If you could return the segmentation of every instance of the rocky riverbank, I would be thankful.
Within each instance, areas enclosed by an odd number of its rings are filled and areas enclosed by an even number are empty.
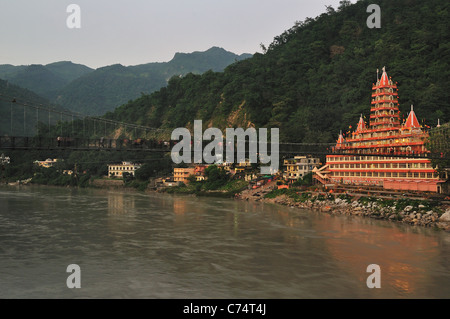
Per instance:
[[[246,197],[243,199],[279,204],[287,206],[305,209],[309,209],[333,215],[357,216],[369,218],[380,219],[418,226],[429,227],[440,229],[450,232],[450,207],[437,202],[413,200],[404,198],[395,200],[370,197],[361,197],[346,195],[314,194],[312,193],[286,192],[287,194],[266,193],[265,195],[258,197]]]

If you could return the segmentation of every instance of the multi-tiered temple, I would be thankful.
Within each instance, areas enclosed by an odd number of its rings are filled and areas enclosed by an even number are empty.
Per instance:
[[[340,183],[366,185],[379,185],[389,189],[415,190],[439,192],[441,180],[429,161],[425,156],[427,152],[425,145],[428,135],[421,127],[412,106],[406,121],[401,124],[398,100],[397,86],[387,74],[384,67],[382,75],[373,86],[371,114],[369,125],[366,124],[362,115],[354,132],[344,138],[342,131],[331,155],[327,155],[326,166],[316,172],[317,179],[324,181],[329,181]],[[402,155],[423,155],[423,158],[402,157]]]

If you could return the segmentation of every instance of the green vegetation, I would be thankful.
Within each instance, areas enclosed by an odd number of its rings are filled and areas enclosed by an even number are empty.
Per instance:
[[[313,173],[311,172],[309,173],[308,173],[300,179],[293,183],[292,186],[294,187],[305,186],[309,186],[313,184]]]
[[[440,155],[441,153],[442,157],[450,155],[450,123],[446,123],[438,128],[435,128],[430,131],[430,136],[427,142],[426,146],[429,151],[436,154]],[[443,172],[445,168],[450,168],[450,160],[443,158],[433,158],[432,161],[432,165],[436,168],[439,173]]]
[[[124,185],[127,187],[133,187],[142,190],[147,187],[149,178],[154,177],[167,175],[172,172],[172,164],[170,159],[161,154],[138,153],[134,153],[130,159],[130,152],[88,151],[0,151],[0,152],[11,158],[11,163],[0,166],[1,170],[0,179],[3,182],[13,182],[26,180],[32,178],[31,182],[37,184],[61,186],[74,186],[85,187],[89,186],[91,180],[105,177],[108,173],[107,168],[107,164],[125,161],[132,161],[138,163],[143,163],[142,167],[136,171],[136,177],[124,175]],[[48,158],[60,159],[53,167],[49,168],[39,167],[33,162],[37,160],[42,161]],[[74,171],[72,175],[66,175],[62,172],[66,170]]]
[[[376,81],[376,70],[386,66],[388,73],[399,86],[401,116],[406,117],[412,103],[418,117],[430,126],[435,126],[439,117],[442,123],[450,120],[450,72],[448,57],[450,53],[449,2],[445,0],[385,0],[375,1],[382,9],[382,29],[370,29],[365,25],[369,14],[365,11],[372,0],[363,0],[351,5],[342,4],[337,10],[329,9],[319,17],[301,22],[274,39],[264,54],[255,54],[252,58],[234,63],[226,68],[224,72],[207,72],[201,75],[188,74],[182,78],[174,77],[169,81],[168,86],[150,95],[145,95],[120,107],[114,112],[107,114],[108,118],[164,128],[191,127],[194,119],[199,119],[221,129],[230,126],[280,127],[281,140],[291,142],[334,142],[340,130],[347,132],[349,125],[355,126],[361,113],[368,117],[371,104],[371,84]]]

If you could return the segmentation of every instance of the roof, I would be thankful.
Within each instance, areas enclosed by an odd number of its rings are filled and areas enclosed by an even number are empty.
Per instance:
[[[383,67],[383,72],[381,77],[380,84],[378,85],[382,86],[385,86],[389,85],[389,79],[385,70],[385,67]]]
[[[342,134],[342,132],[341,130],[339,137],[337,141],[338,144],[344,143],[345,141]]]
[[[357,127],[356,132],[358,132],[366,129],[366,126],[364,120],[363,121],[363,117],[361,114]]]
[[[409,114],[407,119],[405,123],[405,127],[408,128],[419,128],[420,126],[420,125],[415,114],[413,109],[413,105],[411,105],[411,111]]]

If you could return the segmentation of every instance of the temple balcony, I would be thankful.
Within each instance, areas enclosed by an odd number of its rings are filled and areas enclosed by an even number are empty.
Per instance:
[[[400,125],[400,121],[396,120],[395,121],[391,121],[387,120],[389,121],[384,121],[372,122],[371,120],[370,125],[370,126],[374,126],[383,125],[387,124]]]
[[[371,94],[372,97],[385,96],[383,95],[390,96],[398,96],[398,93],[396,92],[376,92]]]
[[[384,113],[378,114],[374,114],[370,115],[371,120],[372,119],[381,118],[392,117],[399,118],[399,115],[394,113],[395,114],[391,114],[386,112]]]
[[[391,102],[395,104],[398,104],[398,100],[394,100],[386,99],[380,100],[372,99],[372,100],[371,104],[384,103],[391,103]]]
[[[397,89],[397,85],[395,84],[391,84],[393,85],[374,85],[372,86],[372,90],[373,90],[384,88],[390,88]]]

